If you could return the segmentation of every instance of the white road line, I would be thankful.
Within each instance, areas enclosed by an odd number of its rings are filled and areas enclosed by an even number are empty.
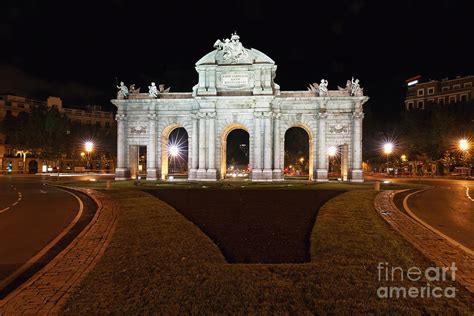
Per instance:
[[[6,207],[8,208],[5,208],[1,210],[0,209],[0,213],[2,213],[10,209],[10,207]]]
[[[14,206],[18,204],[19,203],[17,202],[19,201],[15,202],[11,205]]]
[[[77,200],[79,204],[79,208],[78,212],[76,216],[68,226],[53,240],[41,250],[37,254],[31,258],[19,268],[5,279],[0,281],[0,289],[2,289],[11,282],[15,279],[30,267],[52,248],[55,245],[70,231],[79,220],[82,215],[84,209],[84,205],[82,201],[79,196],[72,192],[68,191],[64,189],[55,187],[55,189],[65,192],[73,196]]]
[[[416,191],[409,194],[403,199],[403,206],[405,210],[411,217],[430,230],[454,245],[456,247],[460,248],[466,252],[472,255],[474,255],[474,251],[446,235],[441,232],[427,223],[417,216],[413,212],[408,205],[408,200],[411,196],[416,194],[428,190],[426,189],[423,189]]]
[[[474,201],[474,199],[470,196],[469,192],[469,188],[470,187],[466,186],[466,196],[469,200]]]

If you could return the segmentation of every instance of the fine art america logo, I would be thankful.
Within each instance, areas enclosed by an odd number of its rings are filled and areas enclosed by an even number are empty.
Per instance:
[[[385,283],[394,283],[394,286],[382,286],[377,289],[377,296],[380,298],[439,298],[443,297],[450,298],[454,298],[456,294],[456,288],[453,286],[434,286],[432,282],[444,282],[455,281],[455,273],[458,269],[453,261],[449,267],[429,267],[423,270],[415,266],[405,269],[398,267],[389,266],[388,262],[379,262],[377,267],[378,273],[378,281]],[[397,286],[397,282],[418,282],[423,279],[426,280],[426,284],[422,286]]]

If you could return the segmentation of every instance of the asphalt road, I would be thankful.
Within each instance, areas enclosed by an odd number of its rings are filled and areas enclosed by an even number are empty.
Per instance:
[[[444,234],[470,249],[474,251],[474,181],[462,180],[434,179],[391,179],[389,181],[411,183],[422,183],[430,186],[429,189],[413,195],[409,197],[407,202],[409,207],[415,215],[430,225]],[[469,197],[466,193],[468,189]]]
[[[16,176],[0,176],[0,282],[10,275],[52,241],[71,223],[78,213],[80,205],[76,198],[66,192],[50,187],[45,186],[44,183],[51,181],[51,177],[44,177],[32,176],[28,177]]]

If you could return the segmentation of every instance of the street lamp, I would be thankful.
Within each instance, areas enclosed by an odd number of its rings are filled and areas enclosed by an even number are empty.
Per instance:
[[[459,142],[459,148],[460,150],[465,152],[469,150],[470,144],[469,146],[469,141],[466,139],[460,139]]]
[[[91,167],[91,171],[92,170],[91,155],[92,152],[94,148],[94,143],[91,141],[86,141],[84,146],[88,157],[88,166],[90,163]]]
[[[389,156],[393,151],[394,147],[393,143],[387,142],[389,143],[385,143],[383,147],[384,151],[384,152],[386,155],[387,159],[386,163],[387,167],[387,174],[389,174]]]

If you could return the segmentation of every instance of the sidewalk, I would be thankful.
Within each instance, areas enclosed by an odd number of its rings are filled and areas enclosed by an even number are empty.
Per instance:
[[[474,293],[474,256],[455,246],[448,241],[424,226],[398,209],[393,202],[394,195],[400,191],[386,190],[377,195],[374,203],[376,209],[383,218],[408,241],[437,265],[441,267],[445,267],[450,266],[452,262],[455,262],[457,268],[456,275],[456,280],[467,288],[470,292]]]
[[[117,204],[105,194],[92,190],[74,188],[91,196],[99,206],[94,217],[87,227],[60,253],[49,263],[29,280],[6,297],[0,301],[0,315],[37,314],[58,314],[66,301],[74,289],[100,259],[107,245],[114,230],[118,209]]]

